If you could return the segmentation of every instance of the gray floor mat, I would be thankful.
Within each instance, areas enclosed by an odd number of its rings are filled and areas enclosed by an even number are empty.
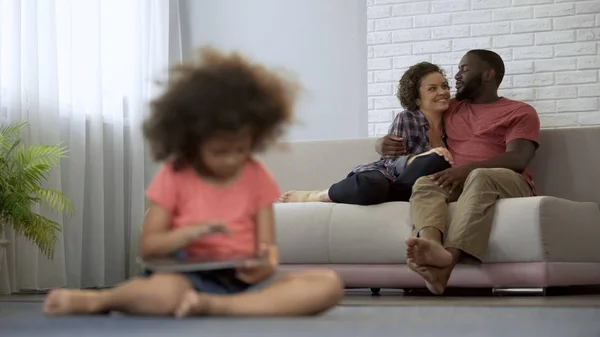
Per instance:
[[[96,337],[108,335],[125,336],[165,336],[173,334],[179,337],[240,336],[348,336],[366,336],[374,334],[396,336],[424,336],[471,337],[498,336],[591,337],[600,336],[600,308],[583,308],[463,307],[344,307],[338,307],[323,316],[312,318],[251,319],[235,318],[199,318],[180,320],[165,318],[126,317],[117,315],[108,316],[46,318],[40,311],[41,303],[0,302],[0,337],[20,335],[49,337],[71,335]]]

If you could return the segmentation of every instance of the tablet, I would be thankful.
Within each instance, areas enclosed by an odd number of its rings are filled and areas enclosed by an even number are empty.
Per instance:
[[[268,263],[268,257],[250,257],[241,257],[234,259],[212,259],[193,257],[195,258],[185,257],[178,257],[147,260],[143,260],[144,267],[154,272],[167,273],[185,272],[204,271],[237,268],[242,267],[250,263],[260,265]]]
[[[240,268],[248,264],[264,265],[268,263],[268,256],[259,256],[256,252],[232,258],[224,258],[190,257],[183,251],[178,251],[171,257],[146,260],[141,260],[144,268],[154,272],[165,273],[192,272]],[[231,235],[225,225],[211,227],[210,230],[200,236],[202,237],[222,233],[220,234]],[[253,230],[257,230],[256,225]],[[256,248],[259,245],[255,243]]]

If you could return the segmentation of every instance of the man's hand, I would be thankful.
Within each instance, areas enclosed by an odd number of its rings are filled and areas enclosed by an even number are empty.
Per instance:
[[[406,153],[404,141],[402,138],[394,135],[386,135],[380,139],[381,145],[380,154],[385,158],[392,158],[404,155]]]
[[[267,256],[268,262],[257,265],[251,262],[247,265],[236,270],[236,277],[240,280],[248,284],[255,284],[265,280],[275,272],[278,264],[278,260],[277,256],[276,247],[271,245],[261,244],[260,250],[261,254],[260,256]]]
[[[469,167],[465,166],[460,166],[462,167],[450,168],[442,171],[428,176],[441,187],[448,191],[450,193],[463,186],[471,170]]]

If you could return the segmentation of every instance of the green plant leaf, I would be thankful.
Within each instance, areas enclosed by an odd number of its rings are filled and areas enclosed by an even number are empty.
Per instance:
[[[40,185],[47,179],[52,168],[48,165],[43,163],[32,165],[28,165],[22,168],[21,176],[22,182],[24,187],[31,192],[34,192],[40,189]]]
[[[70,216],[74,213],[74,209],[71,200],[64,196],[63,193],[57,190],[48,188],[43,188],[38,190],[38,195],[40,199],[44,199],[47,205],[53,210],[55,210],[61,213],[64,213],[68,216]]]
[[[14,141],[12,145],[8,144],[6,144],[10,146],[9,147],[5,154],[2,156],[4,160],[2,161],[6,163],[6,164],[11,163],[11,162],[5,159],[12,155],[13,151],[20,145],[21,141],[22,140],[18,139]],[[15,164],[13,161],[12,164]],[[10,166],[9,169],[11,168]]]
[[[0,126],[0,151],[9,151],[10,146],[8,144],[13,143],[11,142],[20,137],[20,132],[29,124],[25,122],[14,124],[8,124]]]
[[[35,145],[26,147],[21,140],[21,131],[26,127],[28,123],[19,123],[0,126],[0,233],[7,225],[12,227],[16,233],[23,236],[38,246],[47,257],[52,258],[57,237],[57,232],[61,231],[61,226],[56,222],[31,211],[35,205],[43,205],[54,211],[70,216],[74,213],[72,202],[65,196],[60,191],[43,186],[51,174],[52,170],[59,167],[61,159],[67,157],[68,150],[61,143],[54,145]]]
[[[16,233],[24,237],[35,244],[48,258],[53,258],[55,244],[57,240],[57,232],[61,232],[61,226],[57,223],[36,213],[30,212],[26,219],[19,221],[13,221],[12,225]]]
[[[67,152],[66,147],[61,146],[61,143],[55,145],[38,145],[29,147],[23,154],[25,160],[23,163],[29,165],[34,165],[42,163],[52,167],[57,167],[59,164],[61,158],[65,158]]]

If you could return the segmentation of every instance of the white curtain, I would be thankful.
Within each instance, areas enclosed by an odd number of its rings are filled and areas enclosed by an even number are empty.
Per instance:
[[[151,161],[148,157],[140,126],[148,108],[148,101],[161,90],[154,82],[164,79],[169,64],[180,52],[178,4],[173,0],[0,0],[0,119],[2,123],[28,121],[30,125],[24,139],[26,144],[55,144],[61,142],[70,150],[68,159],[64,160],[48,181],[47,186],[60,190],[74,202],[75,214],[71,218],[63,217],[42,208],[36,211],[61,223],[63,227],[52,260],[48,260],[30,243],[9,230],[4,234],[11,243],[4,261],[0,261],[0,293],[50,289],[59,287],[82,288],[111,286],[122,281],[137,271],[137,239],[145,207],[144,191]]]

